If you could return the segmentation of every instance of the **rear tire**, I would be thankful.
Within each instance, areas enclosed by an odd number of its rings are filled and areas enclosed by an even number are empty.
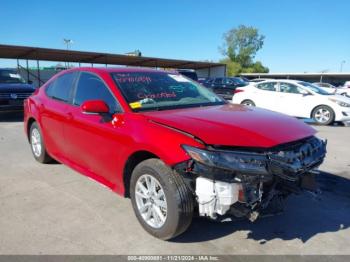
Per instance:
[[[255,107],[256,106],[254,102],[251,100],[245,100],[241,102],[241,104],[247,106],[251,106]]]
[[[47,152],[46,149],[41,130],[36,122],[33,122],[30,128],[29,137],[29,139],[33,155],[36,160],[41,163],[49,163],[53,161],[53,160]]]
[[[130,184],[130,194],[133,208],[136,216],[141,225],[147,232],[156,237],[164,240],[168,240],[182,234],[190,225],[193,217],[194,201],[193,196],[180,175],[175,173],[172,169],[167,166],[159,159],[149,159],[142,162],[136,166],[132,174]],[[158,198],[159,194],[163,197]]]
[[[329,125],[333,123],[335,119],[335,115],[334,111],[328,106],[322,105],[315,108],[312,113],[312,117],[315,122],[320,125]]]

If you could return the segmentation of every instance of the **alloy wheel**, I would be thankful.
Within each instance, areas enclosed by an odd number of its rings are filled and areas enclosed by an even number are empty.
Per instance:
[[[331,112],[328,110],[324,108],[322,108],[318,109],[315,113],[315,120],[320,123],[325,123],[329,121],[331,117]]]
[[[140,176],[136,183],[135,190],[135,198],[138,210],[141,216],[146,223],[150,226],[154,228],[159,228],[163,226],[167,218],[167,203],[165,194],[163,189],[161,185],[158,180],[154,177],[145,173],[144,175]]]
[[[32,129],[31,138],[31,143],[33,152],[36,157],[40,157],[40,156],[42,152],[41,136],[38,129],[37,128],[33,128],[35,129]]]

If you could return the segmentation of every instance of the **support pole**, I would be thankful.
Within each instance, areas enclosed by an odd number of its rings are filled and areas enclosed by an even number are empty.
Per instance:
[[[29,65],[28,59],[26,59],[26,64],[27,78],[28,83],[30,80]]]
[[[39,60],[37,60],[37,69],[38,83],[40,87],[41,85],[40,70]]]

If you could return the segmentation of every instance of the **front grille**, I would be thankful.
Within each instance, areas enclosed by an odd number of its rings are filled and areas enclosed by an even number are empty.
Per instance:
[[[273,151],[267,153],[269,160],[269,166],[270,172],[281,177],[285,179],[292,180],[296,180],[298,175],[309,171],[314,168],[318,166],[323,162],[326,152],[326,143],[323,141],[314,137],[312,137],[306,140],[296,142],[298,143],[289,144],[280,147],[280,150]]]
[[[25,99],[29,97],[29,96],[33,94],[31,93],[17,93],[13,92],[15,93],[0,93],[0,99],[6,100],[11,99]]]

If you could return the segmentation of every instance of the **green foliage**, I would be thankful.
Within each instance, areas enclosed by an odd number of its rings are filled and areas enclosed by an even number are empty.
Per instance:
[[[233,28],[224,34],[224,43],[221,49],[222,53],[227,57],[221,61],[227,65],[227,71],[229,76],[236,75],[243,72],[251,72],[264,73],[269,71],[268,67],[264,67],[260,61],[254,62],[253,61],[257,52],[262,48],[264,41],[264,36],[259,34],[258,29],[248,26],[241,25],[237,28]]]
[[[250,67],[242,68],[241,74],[242,73],[268,73],[269,71],[270,70],[266,67],[264,67],[260,61],[258,61],[254,63],[249,66]]]
[[[224,59],[223,59],[219,62],[226,64],[227,76],[235,76],[241,73],[242,72],[242,68],[240,64],[232,61],[231,62],[230,58],[226,58]]]

